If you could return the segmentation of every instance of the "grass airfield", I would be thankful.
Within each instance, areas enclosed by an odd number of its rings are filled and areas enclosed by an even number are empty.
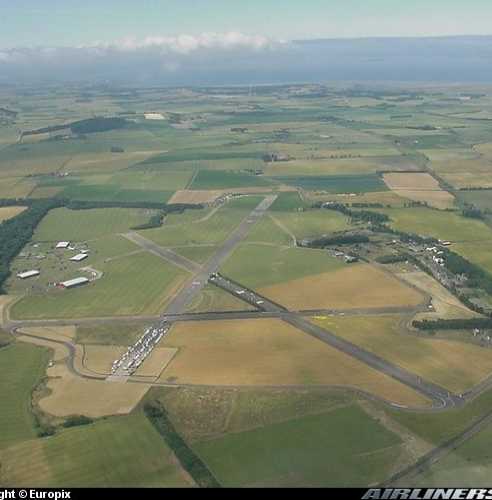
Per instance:
[[[490,348],[471,343],[464,337],[428,337],[406,329],[412,313],[427,318],[477,317],[432,278],[406,264],[383,267],[372,264],[373,255],[352,265],[330,252],[298,246],[303,240],[366,230],[371,227],[339,212],[318,208],[325,201],[386,214],[393,229],[451,241],[453,250],[491,274],[490,124],[492,105],[489,88],[480,95],[467,88],[376,90],[369,95],[351,88],[300,86],[266,87],[255,95],[242,88],[220,90],[220,99],[213,89],[138,89],[131,93],[70,88],[57,95],[38,90],[20,95],[9,89],[0,90],[1,97],[18,115],[0,122],[0,199],[21,199],[0,207],[0,223],[10,223],[27,211],[32,200],[55,199],[66,205],[48,211],[21,252],[9,263],[10,273],[0,305],[0,361],[4,370],[0,395],[10,408],[0,416],[5,432],[0,439],[0,484],[8,486],[194,486],[194,481],[142,410],[146,401],[161,401],[177,431],[223,486],[366,486],[379,482],[476,421],[490,407],[490,389],[462,407],[441,412],[415,411],[431,404],[421,394],[276,318],[179,321],[135,374],[141,384],[104,381],[113,361],[142,334],[192,276],[182,268],[121,236],[131,231],[203,267],[238,226],[268,193],[277,195],[275,202],[221,267],[220,272],[292,311],[327,309],[311,320],[337,335],[458,394],[487,379],[492,369]],[[489,433],[487,429],[417,479],[416,484],[438,484],[458,477],[471,484],[485,483],[490,465],[483,447]],[[209,283],[189,306],[186,313],[253,312],[255,307]],[[17,133],[92,117],[125,117],[125,127],[81,134],[69,130],[24,136]],[[79,372],[104,377],[95,381],[72,374],[67,364],[68,350],[56,340],[75,345],[75,362]],[[61,290],[54,283],[85,275],[91,282],[80,288]],[[160,207],[167,203],[202,203],[200,207],[163,215]],[[1,331],[10,321],[25,322],[16,339]],[[463,216],[465,202],[483,211],[482,220]],[[93,422],[66,428],[65,422],[82,414]],[[29,269],[40,269],[40,276],[21,281],[16,274]],[[68,325],[28,326],[30,321],[64,320]],[[378,313],[386,307],[404,308],[408,317]],[[89,256],[78,264],[68,259],[83,249]],[[54,250],[57,241],[70,241],[72,249]],[[162,215],[160,227],[141,228]],[[162,114],[163,120],[145,119],[149,111]],[[86,203],[90,208],[74,211],[69,204]],[[51,437],[39,437],[50,425],[55,429]],[[424,310],[430,296],[434,310]]]

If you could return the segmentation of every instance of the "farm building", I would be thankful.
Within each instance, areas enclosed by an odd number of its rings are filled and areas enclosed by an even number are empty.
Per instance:
[[[85,277],[80,277],[76,278],[59,283],[59,286],[63,288],[72,288],[83,285],[89,282],[89,279]]]
[[[17,277],[21,279],[26,279],[32,277],[37,276],[41,273],[40,272],[39,270],[30,270],[28,271],[22,272],[17,274]]]
[[[71,242],[65,241],[61,241],[59,242],[58,242],[55,248],[58,249],[65,249],[69,247],[70,243]]]
[[[80,253],[70,258],[69,260],[75,262],[79,262],[83,260],[88,257],[88,254],[86,253]]]

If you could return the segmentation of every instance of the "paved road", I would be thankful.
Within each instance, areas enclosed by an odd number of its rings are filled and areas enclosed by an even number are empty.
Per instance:
[[[464,403],[464,399],[452,394],[447,390],[412,373],[334,334],[312,323],[299,314],[287,311],[284,307],[229,279],[223,276],[212,277],[210,282],[250,304],[254,305],[268,313],[277,313],[282,320],[302,331],[333,347],[408,386],[432,400],[435,407],[453,407]]]
[[[385,308],[330,309],[303,310],[290,312],[286,311],[279,312],[275,311],[254,310],[234,311],[216,311],[196,313],[192,312],[166,315],[166,319],[170,321],[219,321],[226,320],[282,317],[291,314],[297,314],[305,317],[320,316],[349,316],[415,313],[422,309],[417,309],[413,307],[387,307]],[[9,320],[5,322],[5,329],[16,327],[34,327],[53,326],[92,325],[120,323],[155,322],[162,319],[161,315],[151,315],[145,316],[132,315],[128,316],[111,316],[63,319],[17,320]],[[479,385],[487,385],[485,381]]]
[[[220,267],[231,254],[239,243],[246,237],[254,225],[265,213],[273,203],[277,197],[276,195],[267,195],[255,208],[239,225],[219,248],[211,258],[207,261],[187,284],[174,298],[167,307],[163,314],[163,317],[178,314],[186,310],[186,309],[207,283],[209,278],[212,274],[217,272]]]
[[[147,251],[156,255],[168,261],[174,265],[192,273],[195,273],[200,270],[200,266],[194,262],[180,255],[169,249],[164,248],[152,241],[135,232],[123,233],[122,236],[136,244]]]

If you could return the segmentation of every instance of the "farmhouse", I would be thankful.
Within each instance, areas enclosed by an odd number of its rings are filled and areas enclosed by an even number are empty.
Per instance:
[[[58,249],[65,249],[69,247],[70,243],[69,241],[62,241],[58,242],[55,248]]]
[[[26,279],[32,277],[37,276],[41,273],[40,272],[39,270],[30,270],[28,271],[22,272],[17,274],[17,277],[21,279]]]
[[[88,254],[86,253],[80,253],[70,258],[69,260],[75,262],[79,262],[83,260],[88,257]]]
[[[85,277],[80,277],[59,283],[60,288],[68,288],[66,289],[72,288],[83,285],[89,282],[89,279]]]

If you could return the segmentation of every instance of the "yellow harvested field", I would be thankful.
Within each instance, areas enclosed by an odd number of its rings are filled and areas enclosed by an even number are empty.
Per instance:
[[[400,316],[376,316],[334,317],[320,318],[312,320],[316,323],[339,336],[356,344],[407,370],[457,393],[461,393],[477,384],[492,374],[492,350],[463,342],[432,338],[421,335],[411,335],[405,332],[401,332],[401,324],[404,319]]]
[[[63,417],[75,414],[80,414],[95,418],[104,416],[129,413],[141,400],[151,386],[147,384],[128,383],[86,379],[72,373],[65,362],[69,354],[67,347],[52,340],[72,340],[75,335],[75,327],[40,327],[38,328],[23,328],[21,332],[41,336],[46,339],[41,339],[25,336],[18,337],[19,341],[24,341],[52,349],[54,353],[53,358],[54,364],[47,369],[47,380],[46,384],[49,394],[41,398],[38,403],[42,410],[57,417]],[[94,374],[82,365],[83,348],[77,344],[75,364],[77,369],[87,375]]]
[[[22,212],[26,209],[26,207],[20,206],[11,206],[9,207],[0,207],[0,223],[4,221],[14,217]]]
[[[8,318],[8,309],[9,307],[18,297],[11,295],[0,295],[0,326],[3,326],[5,322]]]
[[[127,347],[120,346],[100,345],[82,345],[82,351],[83,355],[82,362],[83,366],[88,370],[97,374],[110,375],[113,361],[120,358],[123,353],[127,350]]]
[[[469,309],[464,305],[444,287],[432,277],[422,271],[416,271],[397,274],[400,278],[415,286],[432,297],[432,305],[436,311],[417,314],[416,318],[420,319],[422,318],[432,319],[442,318],[449,319],[479,317],[480,315]]]
[[[113,382],[102,380],[90,380],[76,376],[69,372],[65,365],[60,365],[49,369],[47,386],[51,393],[39,401],[39,405],[42,410],[54,416],[63,417],[70,415],[84,415],[94,418],[106,416],[130,413],[141,400],[150,388],[150,385],[142,383],[133,383]]]
[[[135,151],[137,152],[113,153],[86,153],[74,156],[64,166],[64,170],[68,172],[87,171],[85,172],[93,171],[97,172],[106,171],[111,171],[123,169],[135,164],[141,162],[154,155],[164,152],[165,151]]]
[[[134,375],[140,377],[147,377],[158,378],[163,371],[175,356],[177,352],[177,348],[162,347],[154,348],[149,356],[137,370]]]
[[[454,203],[454,197],[448,192],[441,189],[437,180],[428,173],[392,173],[383,174],[383,179],[389,189],[399,196],[416,201],[425,202],[432,207],[443,209],[452,207]]]
[[[231,386],[314,385],[344,386],[370,392],[388,400],[401,404],[415,406],[428,406],[428,401],[418,394],[400,383],[345,354],[277,319],[256,319],[252,320],[206,321],[196,323],[184,322],[175,324],[164,341],[165,346],[178,348],[178,352],[161,376],[160,381],[165,382]]]
[[[296,187],[280,185],[282,186],[275,186],[275,189],[268,187],[248,187],[234,188],[219,190],[179,190],[174,193],[168,203],[173,204],[183,203],[194,204],[207,204],[212,203],[222,196],[225,196],[231,194],[243,194],[247,195],[252,194],[262,194],[269,193],[273,191],[286,192],[291,192],[296,191]]]
[[[346,194],[336,194],[322,193],[313,191],[304,192],[305,197],[314,202],[335,201],[339,203],[380,203],[386,205],[399,206],[403,206],[404,202],[402,198],[391,191],[359,193],[354,196]]]
[[[218,190],[198,190],[194,191],[190,190],[177,190],[170,199],[168,203],[173,204],[178,204],[182,203],[189,204],[205,204],[212,203],[222,195],[222,191]]]
[[[356,264],[331,272],[310,276],[258,289],[259,293],[275,301],[292,310],[368,308],[389,307],[415,306],[423,302],[424,296],[413,288],[407,286],[392,276],[368,264]]]

